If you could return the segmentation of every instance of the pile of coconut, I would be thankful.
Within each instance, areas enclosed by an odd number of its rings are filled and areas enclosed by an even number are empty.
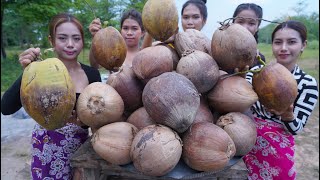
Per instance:
[[[251,66],[256,55],[257,44],[251,33],[241,25],[235,24],[224,24],[215,31],[211,40],[206,37],[202,32],[192,29],[177,33],[173,44],[160,43],[143,49],[133,58],[132,67],[122,66],[126,55],[126,46],[120,32],[112,27],[106,27],[99,31],[92,40],[91,55],[99,64],[108,70],[118,69],[118,71],[110,75],[106,84],[99,82],[93,83],[86,87],[79,97],[76,106],[76,112],[79,119],[93,130],[92,145],[96,153],[108,162],[117,165],[124,165],[132,162],[135,168],[143,174],[153,176],[163,176],[173,169],[181,158],[191,168],[198,171],[216,171],[224,169],[234,156],[244,156],[251,150],[256,141],[256,129],[253,119],[245,113],[258,99],[268,108],[280,111],[293,102],[285,101],[295,99],[296,84],[287,82],[293,78],[289,71],[280,64],[272,63],[253,76],[253,86],[242,76],[226,76],[228,72],[232,71],[236,68],[243,70],[247,65]],[[174,1],[168,0],[159,1],[155,0],[148,0],[141,15],[145,28],[154,39],[164,41],[175,34],[178,25],[178,14]],[[293,91],[292,97],[286,89]],[[277,103],[280,100],[287,103]]]

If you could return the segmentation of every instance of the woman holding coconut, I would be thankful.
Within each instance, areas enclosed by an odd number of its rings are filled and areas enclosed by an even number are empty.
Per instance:
[[[282,65],[290,71],[297,83],[297,87],[298,91],[297,96],[293,103],[283,112],[278,112],[272,109],[267,109],[262,103],[258,101],[251,107],[256,125],[258,134],[256,143],[252,150],[244,157],[244,161],[249,171],[249,179],[295,179],[296,175],[296,171],[294,165],[294,137],[292,136],[301,132],[306,124],[308,119],[316,105],[318,97],[318,85],[315,79],[301,70],[297,63],[298,59],[307,45],[307,28],[300,22],[291,20],[279,24],[274,30],[272,34],[272,50],[277,62]],[[253,77],[253,73],[247,73],[246,78],[252,84]],[[256,70],[263,65],[259,65],[252,68],[251,70]]]
[[[137,52],[141,51],[140,50],[139,44],[140,40],[144,35],[145,31],[143,26],[142,23],[141,13],[135,10],[136,9],[132,9],[127,11],[122,15],[120,24],[121,30],[121,34],[125,41],[127,49],[126,59],[124,60],[123,65],[131,67],[132,65],[132,61]],[[92,21],[89,27],[89,30],[93,36],[102,28],[101,23],[99,18],[97,18]],[[92,67],[94,67],[98,68],[99,64],[91,59],[90,58],[90,63]]]
[[[48,130],[37,124],[34,129],[32,135],[32,154],[31,169],[32,179],[72,179],[75,171],[70,165],[70,158],[76,151],[88,138],[88,129],[80,122],[76,116],[76,112],[69,119],[63,120],[67,123],[64,127],[54,130]],[[49,40],[59,60],[61,60],[66,67],[74,85],[77,99],[82,91],[91,83],[96,82],[101,82],[100,74],[98,70],[78,62],[78,56],[83,49],[84,41],[84,37],[83,28],[80,22],[73,16],[69,14],[62,13],[53,17],[49,24]],[[20,96],[20,91],[22,76],[20,76],[16,81],[4,94],[1,101],[1,110],[4,115],[8,115],[14,113],[22,107]],[[27,67],[31,63],[37,59],[40,55],[40,48],[30,48],[19,54],[19,61],[23,68]]]

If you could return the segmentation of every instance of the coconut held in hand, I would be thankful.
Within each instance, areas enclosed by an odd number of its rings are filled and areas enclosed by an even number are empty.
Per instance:
[[[276,62],[272,62],[267,65],[261,69],[259,73],[254,74],[252,81],[253,87],[258,96],[259,100],[266,108],[274,110],[281,113],[287,110],[291,104],[293,104],[298,94],[297,83],[294,77],[288,69],[282,65]]]
[[[92,40],[92,46],[90,51],[92,51],[92,58],[96,60],[98,64],[99,64],[108,70],[113,70],[119,68],[123,63],[126,57],[126,53],[127,51],[125,41],[119,31],[113,27],[109,26],[98,31]]]
[[[67,69],[61,60],[54,58],[49,58],[45,60],[33,62],[27,66],[24,70],[21,82],[20,94],[21,100],[22,105],[26,111],[35,121],[48,130],[52,130],[63,127],[65,125],[65,121],[71,116],[76,100],[76,95],[73,83]]]
[[[143,25],[147,32],[155,39],[160,41],[164,41],[170,38],[176,31],[178,27],[178,13],[177,8],[175,4],[175,1],[171,0],[148,0],[145,4],[142,11],[142,19]]]
[[[236,68],[239,68],[239,70],[243,70],[246,66],[246,65],[251,66],[253,64],[257,49],[257,44],[255,39],[253,35],[244,27],[238,24],[226,24],[228,25],[223,25],[214,32],[211,43],[212,56],[216,61],[220,68],[225,71],[232,71]]]

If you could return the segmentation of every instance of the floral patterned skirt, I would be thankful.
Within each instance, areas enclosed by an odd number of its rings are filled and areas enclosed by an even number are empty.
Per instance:
[[[68,123],[67,125],[61,128],[54,131],[50,131],[45,129],[38,125],[36,125],[33,131],[32,136],[32,156],[31,169],[32,179],[52,180],[59,179],[68,180],[72,179],[72,169],[70,165],[70,159],[71,155],[75,153],[78,148],[85,142],[88,137],[88,130],[82,128],[74,124]]]
[[[294,137],[287,131],[283,125],[272,121],[260,119],[255,117],[255,119],[257,130],[257,140],[255,145],[253,148],[243,159],[249,171],[249,175],[248,180],[290,180],[296,178],[296,172],[294,164]]]

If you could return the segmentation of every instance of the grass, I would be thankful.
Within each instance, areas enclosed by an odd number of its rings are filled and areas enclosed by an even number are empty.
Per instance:
[[[7,60],[1,59],[1,93],[7,90],[22,73],[22,68],[18,61],[19,59],[19,55],[23,50],[17,47],[11,47],[6,49],[7,55]],[[306,48],[299,61],[298,62],[299,66],[306,72],[316,78],[319,83],[319,49],[314,49]],[[271,45],[267,44],[259,43],[258,47],[260,51],[266,58],[267,62],[269,62],[274,59],[272,54]],[[89,49],[84,49],[79,56],[79,60],[81,63],[89,65]],[[103,68],[98,69],[101,73],[105,73],[107,71]],[[50,53],[48,57],[52,56]],[[42,53],[43,51],[45,49],[42,49]]]

